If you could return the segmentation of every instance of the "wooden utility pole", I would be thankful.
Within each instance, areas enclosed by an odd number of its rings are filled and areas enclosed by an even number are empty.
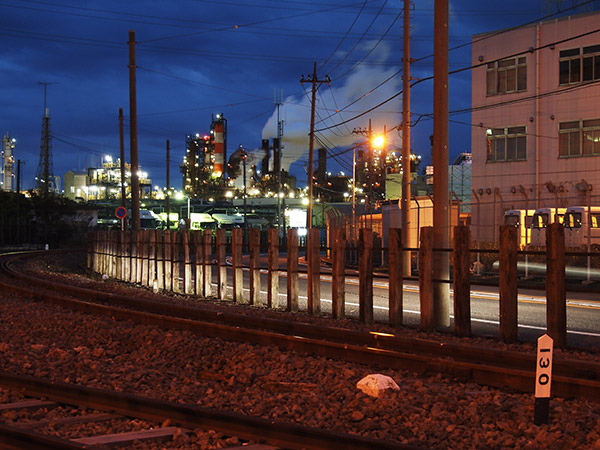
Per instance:
[[[410,180],[411,176],[410,167],[410,90],[410,0],[404,0],[403,45],[403,106],[402,141],[402,168],[403,172],[402,181],[402,195],[401,200],[402,220],[401,224],[402,232],[402,241],[405,247],[411,247],[410,215],[411,213],[411,195]],[[404,276],[411,276],[411,254],[408,250],[402,253],[403,263]]]
[[[119,131],[120,153],[120,165],[121,187],[121,205],[126,208],[126,188],[125,184],[126,180],[125,175],[125,162],[124,141],[123,118],[123,109],[119,107]]]
[[[129,80],[130,102],[130,148],[131,170],[131,225],[133,230],[140,230],[140,199],[139,176],[137,128],[137,105],[136,82],[135,38],[135,31],[129,31]]]
[[[448,0],[435,0],[434,21],[434,127],[433,142],[434,190],[433,195],[434,199],[433,212],[434,241],[433,247],[437,249],[445,249],[449,248],[448,173],[449,158],[448,145]],[[439,328],[450,326],[450,305],[449,284],[441,281],[449,279],[449,255],[445,252],[437,251],[434,256],[433,269],[434,286],[434,327]]]
[[[169,140],[166,140],[166,196],[165,194],[166,202],[167,228],[170,229],[170,144]]]
[[[305,79],[303,74],[300,80],[301,83],[310,82],[312,85],[311,114],[309,140],[309,152],[308,175],[308,195],[309,199],[307,217],[307,229],[311,229],[312,227],[313,192],[313,182],[314,140],[314,125],[315,119],[316,97],[317,84],[324,83],[325,82],[329,84],[330,80],[327,75],[324,80],[318,80],[317,75],[317,63],[314,61],[313,74],[308,76],[308,79]]]

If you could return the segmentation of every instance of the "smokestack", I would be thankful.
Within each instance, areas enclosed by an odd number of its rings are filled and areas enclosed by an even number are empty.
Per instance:
[[[278,138],[273,138],[273,170],[274,174],[279,174],[281,170],[280,163],[280,142]]]
[[[217,115],[217,120],[213,122],[214,142],[214,173],[221,177],[225,176],[224,175],[225,163],[225,132],[226,134],[225,126],[225,122],[221,115]]]
[[[265,175],[270,172],[269,171],[269,139],[262,139],[262,143],[261,148],[264,152],[264,156],[261,162],[261,171],[263,175]]]

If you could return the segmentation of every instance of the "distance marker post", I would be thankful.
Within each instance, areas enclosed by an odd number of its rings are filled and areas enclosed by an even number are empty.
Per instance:
[[[549,405],[551,389],[552,360],[553,356],[553,339],[545,333],[544,335],[538,338],[537,345],[536,371],[535,390],[534,424],[536,425],[549,424]]]

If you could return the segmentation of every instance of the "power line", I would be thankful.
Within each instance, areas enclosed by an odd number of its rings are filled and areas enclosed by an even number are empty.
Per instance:
[[[331,71],[333,73],[334,73],[341,63],[346,60],[349,55],[355,50],[359,43],[363,40],[365,35],[370,29],[373,25],[383,9],[387,3],[387,0],[386,0],[380,8],[375,16],[367,27],[365,31],[350,50],[346,54],[342,60],[342,61],[335,65]]]
[[[337,51],[348,36],[350,32],[354,26],[357,22],[367,3],[367,0],[365,0],[361,6],[352,23],[349,27],[344,35],[334,50],[330,54],[325,61],[321,66],[323,70],[329,61]]]
[[[466,67],[455,71],[449,72],[449,76],[466,70],[481,67],[491,62],[495,62],[520,55],[534,52],[555,45],[578,39],[586,36],[600,32],[600,28],[594,30],[544,45],[537,48],[530,49],[512,54],[508,56],[504,56],[488,62]],[[521,102],[537,98],[542,98],[546,96],[559,94],[582,86],[576,85],[571,87],[558,89],[557,90],[541,94],[537,94],[530,96],[498,103],[493,105],[485,105],[477,108],[472,107],[461,110],[456,110],[449,113],[452,114],[485,109],[492,107]],[[314,131],[320,132],[342,125],[362,116],[382,106],[397,97],[401,95],[403,91],[399,92],[369,109],[346,120],[328,127],[321,128]],[[432,80],[434,76],[430,76],[418,80],[411,84],[411,88],[417,84],[427,81]],[[588,86],[591,84],[595,84],[599,81],[594,82],[583,86]]]
[[[256,26],[256,25],[282,21],[282,20],[293,19],[309,15],[326,13],[350,7],[357,4],[350,4],[348,5],[339,5],[325,9],[316,11],[312,11],[286,16],[245,23],[240,25],[229,25],[212,30],[209,32],[223,31]],[[137,43],[140,44],[162,40],[168,40],[182,37],[186,37],[206,33],[210,31],[202,31],[162,37],[140,41]]]

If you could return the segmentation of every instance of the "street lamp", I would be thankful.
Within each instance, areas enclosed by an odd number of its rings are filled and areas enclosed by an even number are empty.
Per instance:
[[[373,226],[373,210],[372,206],[373,198],[373,181],[372,174],[374,170],[373,166],[374,154],[374,150],[380,150],[380,159],[379,164],[381,167],[381,156],[384,152],[385,138],[385,126],[384,128],[384,134],[371,137],[369,144],[369,183],[370,187],[369,202],[369,209],[371,224],[371,229]],[[369,126],[369,132],[371,132],[371,128]]]
[[[240,156],[242,160],[243,166],[243,197],[244,219],[244,227],[245,233],[247,230],[247,192],[246,171],[246,167],[247,153],[245,149],[240,144],[239,148],[240,152]]]

